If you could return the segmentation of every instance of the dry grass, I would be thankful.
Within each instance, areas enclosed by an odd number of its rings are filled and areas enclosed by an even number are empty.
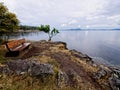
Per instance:
[[[55,76],[51,76],[44,78],[37,78],[25,75],[18,76],[10,75],[11,76],[2,75],[0,78],[0,90],[51,90],[55,89],[56,90],[57,88],[55,84],[54,77]]]

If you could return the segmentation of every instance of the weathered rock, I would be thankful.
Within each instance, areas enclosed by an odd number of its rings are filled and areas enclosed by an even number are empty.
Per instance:
[[[27,73],[28,70],[30,65],[29,64],[28,62],[30,61],[24,60],[17,60],[15,61],[9,61],[7,64],[9,69],[19,75],[20,74]]]
[[[79,58],[88,58],[88,56],[87,55],[82,53],[75,50],[71,50],[71,53],[75,56]]]
[[[120,79],[116,79],[116,83],[115,81],[116,87],[119,87],[120,89]]]
[[[111,69],[114,74],[116,74],[120,79],[120,67],[110,66],[109,68]]]
[[[107,75],[107,72],[103,69],[101,69],[96,73],[94,78],[98,80],[99,79],[100,79],[106,75]]]
[[[33,76],[45,75],[49,75],[54,73],[53,69],[51,68],[53,68],[52,65],[48,64],[43,64],[35,63],[31,63],[31,64],[30,68],[31,66],[30,70],[31,68],[30,72],[31,70],[30,74]]]
[[[1,73],[5,73],[8,74],[13,73],[18,75],[27,73],[33,76],[43,75],[47,75],[52,74],[54,73],[52,65],[48,64],[42,64],[38,62],[33,60],[34,61],[24,60],[15,60],[17,61],[13,60],[15,61],[9,61],[5,67],[0,67],[0,71]]]
[[[76,74],[78,73],[74,72],[76,71],[70,70],[66,73],[67,72],[63,72],[59,71],[57,75],[57,83],[58,87],[62,88],[63,87],[68,85],[72,87],[77,88],[75,87],[79,85],[78,84],[79,80],[78,82],[79,75]]]
[[[10,68],[9,70],[8,66],[0,66],[0,74],[4,73],[5,74],[9,74],[10,72]]]
[[[4,68],[3,66],[3,70],[2,73],[7,74],[11,73],[10,72],[10,70],[6,65]]]
[[[109,80],[111,86],[113,90],[119,90],[120,88],[120,67],[111,66],[108,68],[110,68],[112,72],[111,75],[110,79]]]
[[[0,67],[0,73],[4,72],[3,71],[3,67]]]
[[[65,86],[67,84],[68,78],[66,74],[66,73],[59,71],[57,75],[57,86],[61,88]]]
[[[107,85],[109,87],[113,90],[119,90],[120,88],[120,69],[119,68],[115,66],[111,66],[107,67],[105,66],[104,66],[100,67],[100,68],[96,73],[95,72],[93,76],[95,80],[106,80],[107,82],[102,85]]]

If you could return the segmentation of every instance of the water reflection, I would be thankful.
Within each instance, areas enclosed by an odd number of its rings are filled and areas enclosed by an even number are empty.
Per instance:
[[[60,31],[60,33],[51,40],[56,41],[62,41],[67,42],[69,50],[70,49],[75,49],[79,51],[87,54],[93,57],[100,58],[98,59],[104,60],[102,59],[106,60],[111,63],[116,65],[120,65],[120,59],[119,61],[120,57],[120,31],[80,31],[76,30],[78,31]],[[35,41],[44,40],[42,39],[46,40],[48,39],[48,35],[43,32],[34,32],[30,33],[26,32],[28,33],[15,33],[10,35],[6,35],[0,36],[0,37],[4,38],[2,37],[6,38],[6,37],[10,39],[15,39],[24,38],[28,40],[37,40]]]
[[[71,49],[75,49],[84,53],[86,53],[91,56],[93,57],[100,58],[103,60],[104,59],[108,61],[108,62],[113,64],[120,65],[120,59],[119,61],[120,57],[120,34],[119,36],[120,32],[118,31],[65,31],[61,33],[57,39],[60,40],[67,42],[69,48]]]
[[[1,34],[0,37],[0,39],[8,40],[9,39],[17,39],[24,38],[28,40],[36,40],[36,41],[44,39],[45,39],[46,41],[47,37],[46,35],[48,35],[43,32],[21,32],[19,33],[12,33],[8,34],[10,33],[5,34]]]

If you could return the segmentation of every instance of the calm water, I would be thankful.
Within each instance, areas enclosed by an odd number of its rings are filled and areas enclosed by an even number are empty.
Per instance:
[[[120,31],[81,31],[75,30],[77,31],[72,31],[68,30],[70,31],[60,31],[60,33],[51,40],[56,41],[63,41],[67,43],[69,49],[75,49],[79,51],[89,55],[90,56],[94,58],[94,60],[100,60],[98,61],[103,63],[108,64],[110,63],[116,65],[120,65]],[[33,32],[31,33],[25,33],[9,35],[10,36],[5,38],[8,38],[13,39],[18,38],[16,39],[21,38],[25,38],[29,40],[35,40],[37,41],[45,39],[46,41],[48,37],[47,34],[46,34],[42,32]]]

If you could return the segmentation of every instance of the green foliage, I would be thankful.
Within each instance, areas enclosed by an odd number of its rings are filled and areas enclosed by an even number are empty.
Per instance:
[[[56,28],[52,28],[54,29],[51,31],[51,36],[53,36],[59,33],[59,32]]]
[[[18,29],[19,20],[17,18],[15,14],[8,11],[7,7],[2,4],[4,3],[0,3],[0,32],[12,32]]]
[[[48,25],[41,25],[39,28],[40,31],[44,31],[45,33],[49,33],[50,31],[50,26]]]
[[[42,25],[38,28],[41,32],[42,31],[48,34],[49,36],[48,42],[49,41],[51,41],[52,37],[58,34],[60,32],[55,28],[54,27],[51,31],[50,29],[50,25]]]
[[[4,6],[3,3],[0,3],[0,17],[3,17],[6,12],[8,11],[7,7]]]
[[[38,27],[34,26],[22,25],[20,25],[20,29],[23,30],[38,30]]]

